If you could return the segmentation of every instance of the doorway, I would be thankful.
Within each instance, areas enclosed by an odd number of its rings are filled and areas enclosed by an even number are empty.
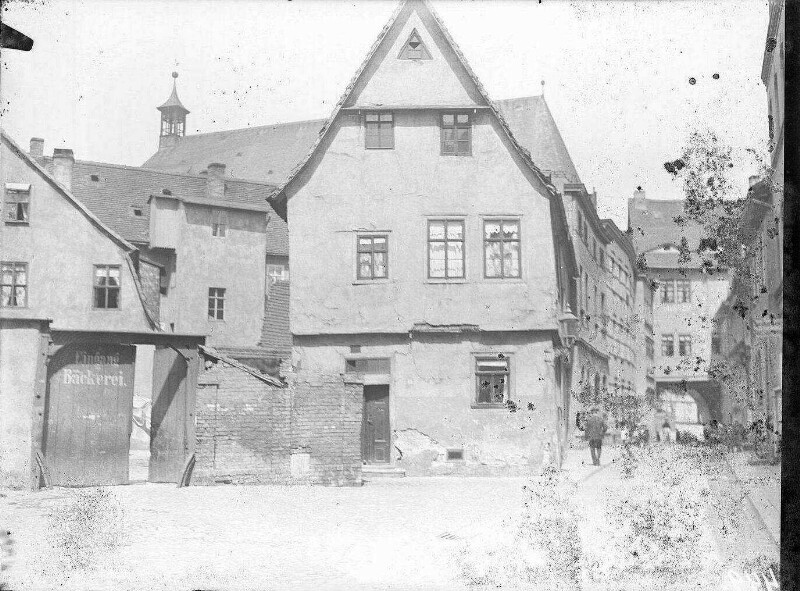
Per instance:
[[[389,385],[364,385],[364,402],[362,440],[362,459],[365,464],[389,464],[390,457],[391,436],[389,414]]]

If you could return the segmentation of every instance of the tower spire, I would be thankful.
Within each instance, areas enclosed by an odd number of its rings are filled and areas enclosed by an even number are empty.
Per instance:
[[[178,96],[177,91],[176,80],[178,76],[178,72],[172,72],[173,84],[172,92],[166,102],[157,108],[161,113],[161,126],[159,142],[159,149],[166,147],[174,146],[185,134],[185,129],[186,115],[190,112],[181,102]]]

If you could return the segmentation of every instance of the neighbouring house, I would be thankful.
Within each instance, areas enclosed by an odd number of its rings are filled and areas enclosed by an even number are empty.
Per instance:
[[[275,187],[269,184],[235,179],[227,175],[225,164],[211,162],[201,174],[176,174],[136,167],[77,160],[69,160],[69,186],[74,195],[100,219],[138,249],[140,259],[154,269],[142,281],[158,302],[154,313],[162,330],[175,333],[207,334],[209,344],[234,357],[266,371],[276,373],[280,360],[289,358],[288,312],[281,302],[287,298],[277,287],[277,302],[270,302],[269,295],[273,286],[288,281],[288,236],[285,222],[274,212],[266,200]],[[31,154],[48,170],[55,170],[56,159],[42,156],[42,140],[34,138],[31,142]],[[179,127],[164,124],[161,129],[173,130]]]
[[[288,219],[291,257],[290,323],[294,348],[293,365],[297,376],[343,376],[363,380],[363,426],[360,436],[364,471],[407,471],[411,473],[513,473],[558,460],[565,441],[571,370],[560,321],[574,303],[572,249],[561,197],[517,140],[427,2],[403,2],[377,39],[309,153],[290,174],[273,197],[274,208]]]
[[[653,377],[662,406],[672,422],[684,425],[696,425],[713,419],[723,420],[723,403],[720,383],[709,371],[717,344],[713,339],[714,319],[727,296],[730,284],[730,272],[717,265],[714,256],[716,244],[712,237],[706,235],[703,226],[695,221],[675,222],[684,214],[684,201],[647,199],[643,190],[637,190],[629,201],[629,228],[637,253],[641,256],[648,280],[654,282],[653,325],[655,348]]]
[[[54,408],[44,403],[55,396],[43,388],[47,377],[46,362],[55,332],[151,333],[157,330],[158,292],[150,288],[148,280],[155,272],[155,267],[141,258],[136,248],[102,221],[68,190],[73,158],[70,150],[56,150],[52,163],[52,175],[4,133],[0,131],[0,180],[3,190],[3,219],[0,225],[0,279],[0,471],[0,483],[18,486],[33,486],[37,472],[36,455],[44,422],[54,416]],[[114,372],[111,387],[132,385],[133,376],[126,373],[133,365],[132,354],[127,364],[117,357],[106,363],[79,352],[65,361],[64,380],[68,386],[80,379],[85,386],[91,377],[86,371],[98,372],[100,367]],[[48,369],[55,372],[57,363],[52,363]]]

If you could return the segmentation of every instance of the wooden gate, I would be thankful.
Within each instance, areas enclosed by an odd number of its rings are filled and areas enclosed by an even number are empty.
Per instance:
[[[189,381],[187,377],[189,373],[189,363],[184,354],[171,347],[158,346],[155,351],[153,366],[153,396],[151,416],[151,430],[149,475],[148,480],[152,482],[180,482],[184,464],[190,452],[190,441],[187,418],[194,414],[189,405]]]
[[[364,385],[364,405],[362,447],[362,456],[366,464],[386,463],[390,462],[390,440],[389,403],[389,385]]]
[[[45,461],[53,486],[84,486],[126,484],[128,480],[128,460],[134,386],[135,347],[110,343],[75,343],[62,346],[49,361],[45,409],[45,426],[43,444]]]

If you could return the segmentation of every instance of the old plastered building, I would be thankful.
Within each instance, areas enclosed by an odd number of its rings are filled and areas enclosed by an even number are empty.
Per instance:
[[[149,334],[157,329],[157,297],[141,278],[150,276],[154,268],[140,258],[136,248],[99,219],[67,190],[69,172],[73,158],[70,150],[56,150],[52,175],[2,132],[0,180],[3,188],[3,219],[0,226],[1,279],[0,304],[0,480],[6,485],[33,486],[38,481],[37,453],[65,483],[89,474],[101,480],[127,478],[127,451],[118,452],[124,442],[106,429],[106,438],[99,430],[100,424],[120,426],[123,439],[129,436],[129,424],[116,424],[114,418],[127,412],[113,408],[116,402],[132,396],[134,357],[132,349],[112,345],[99,357],[96,340],[83,344],[81,334]],[[54,346],[66,340],[77,344],[70,350],[46,363]],[[115,468],[118,459],[125,464],[122,476]],[[71,397],[71,389],[83,389],[82,396]],[[102,460],[111,471],[97,468]]]
[[[711,361],[719,345],[712,337],[715,324],[714,319],[728,294],[730,279],[728,270],[717,267],[714,262],[715,244],[700,224],[691,221],[679,225],[674,219],[683,215],[685,202],[678,200],[646,199],[644,191],[638,190],[629,202],[629,227],[636,250],[643,258],[647,277],[653,283],[654,381],[663,406],[673,424],[694,425],[714,419],[723,420],[723,405],[720,383],[709,372]]]
[[[784,230],[784,190],[783,181],[784,153],[785,1],[770,1],[770,17],[761,74],[767,93],[771,159],[769,175],[765,178],[752,177],[739,224],[739,237],[744,255],[745,267],[739,277],[735,278],[725,303],[718,316],[716,335],[721,347],[719,354],[720,367],[729,379],[725,380],[726,420],[739,420],[747,423],[760,419],[767,420],[775,432],[782,433],[783,265]]]
[[[224,164],[211,162],[200,174],[177,174],[143,168],[71,159],[64,166],[68,175],[67,186],[77,198],[99,218],[137,248],[141,259],[154,269],[142,282],[153,293],[157,308],[153,310],[161,330],[173,333],[207,334],[209,345],[259,368],[277,373],[279,360],[289,357],[288,320],[288,290],[279,286],[273,291],[274,301],[269,301],[269,294],[276,282],[286,283],[288,276],[288,237],[285,223],[265,201],[275,186],[265,183],[230,178]],[[43,139],[33,138],[29,152],[48,170],[55,170],[56,159],[43,156]],[[173,133],[179,128],[164,125],[161,129]],[[174,90],[171,101],[178,100]]]
[[[294,340],[294,366],[298,375],[350,374],[363,380],[364,416],[361,447],[366,469],[403,469],[419,473],[480,473],[527,470],[548,458],[555,462],[564,440],[569,384],[569,356],[560,354],[559,322],[570,301],[571,249],[561,199],[513,136],[437,17],[425,2],[404,2],[391,18],[339,102],[312,150],[275,194],[275,208],[288,216],[292,263],[291,328]]]

